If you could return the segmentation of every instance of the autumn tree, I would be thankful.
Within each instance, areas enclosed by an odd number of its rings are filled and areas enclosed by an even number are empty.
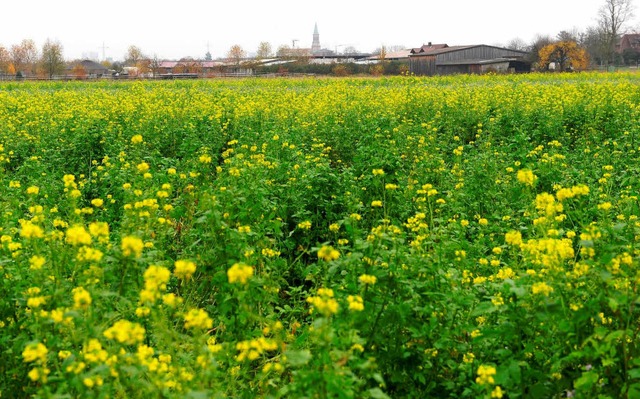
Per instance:
[[[272,57],[273,53],[271,44],[268,42],[261,42],[258,47],[256,54],[256,59],[263,59]]]
[[[539,51],[539,65],[544,68],[548,68],[551,62],[555,64],[555,70],[561,72],[569,70],[582,70],[587,68],[589,64],[589,59],[586,50],[578,45],[575,41],[561,41],[547,45]]]
[[[20,44],[12,46],[10,52],[13,64],[17,73],[20,74],[26,72],[33,74],[35,73],[38,59],[38,51],[34,41],[30,39],[24,39]]]
[[[145,58],[140,48],[134,45],[130,45],[125,55],[125,64],[128,66],[137,66],[138,63],[144,58]]]
[[[633,17],[633,7],[632,0],[605,0],[604,4],[599,11],[598,22],[606,44],[607,54],[607,61],[613,63],[617,43],[626,23]]]
[[[40,61],[42,67],[49,78],[52,78],[56,74],[63,73],[65,66],[63,55],[63,47],[58,41],[54,41],[47,39],[42,49],[42,53]]]
[[[227,58],[229,62],[233,62],[234,65],[238,66],[245,57],[246,55],[245,51],[243,50],[241,46],[236,44],[231,47],[227,53]]]
[[[87,71],[83,64],[79,62],[77,62],[73,67],[71,73],[74,76],[78,79],[85,79],[87,76]]]

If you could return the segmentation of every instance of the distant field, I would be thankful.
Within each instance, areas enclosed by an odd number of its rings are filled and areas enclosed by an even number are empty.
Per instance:
[[[593,74],[326,79],[256,79],[217,81],[0,84],[0,397],[197,398],[386,398],[485,398],[636,397],[640,396],[639,300],[640,78],[639,74]]]

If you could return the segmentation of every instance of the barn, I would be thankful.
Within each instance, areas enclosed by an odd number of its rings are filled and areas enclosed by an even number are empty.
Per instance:
[[[526,61],[527,52],[487,45],[451,46],[444,44],[429,44],[412,50],[409,56],[410,64],[410,72],[416,75],[428,75],[469,74],[491,72],[508,72],[517,73],[530,71],[531,67],[530,63]]]

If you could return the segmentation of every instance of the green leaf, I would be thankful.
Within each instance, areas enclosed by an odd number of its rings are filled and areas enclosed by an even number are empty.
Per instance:
[[[309,350],[302,350],[298,351],[288,351],[284,353],[287,359],[288,364],[294,367],[298,367],[306,365],[311,359],[312,355]]]
[[[371,398],[378,399],[390,399],[390,397],[383,392],[380,388],[373,388],[368,391],[371,397]]]
[[[591,371],[587,372],[584,372],[580,378],[575,381],[574,386],[577,389],[583,390],[588,390],[598,381],[599,377],[598,373]]]

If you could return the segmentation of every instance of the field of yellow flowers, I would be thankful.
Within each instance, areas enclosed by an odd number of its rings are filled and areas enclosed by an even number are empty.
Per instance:
[[[628,74],[517,75],[513,76],[402,77],[386,78],[93,83],[6,83],[0,87],[0,398],[388,398],[631,398],[640,396],[640,208],[640,75]]]

